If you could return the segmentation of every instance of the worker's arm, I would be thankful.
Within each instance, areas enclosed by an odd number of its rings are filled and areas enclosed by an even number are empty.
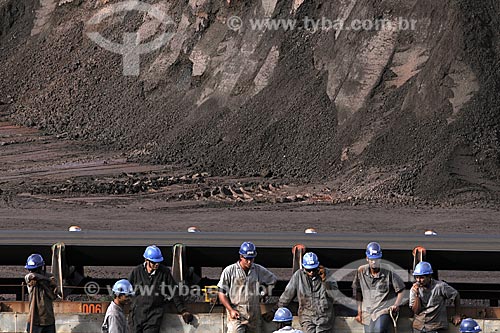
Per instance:
[[[228,295],[230,293],[233,277],[231,273],[232,266],[227,266],[223,271],[220,279],[217,285],[219,291],[218,296],[220,303],[225,307],[228,312],[230,319],[238,319],[240,315],[238,311],[233,308]]]
[[[339,291],[338,284],[333,275],[332,271],[326,268],[320,269],[323,267],[321,266],[320,265],[319,275],[321,279],[325,289],[326,294],[335,302],[333,303],[337,303],[337,301],[336,297],[338,297],[339,293]]]
[[[456,325],[460,324],[461,319],[460,304],[460,296],[457,290],[446,283],[442,281],[439,285],[440,290],[439,291],[442,296],[446,299],[450,299],[454,301],[455,313],[452,317],[451,320],[454,325]]]
[[[359,323],[362,323],[362,306],[363,298],[359,275],[362,274],[362,267],[359,267],[357,271],[354,279],[352,284],[353,294],[357,304],[357,314],[355,318]]]
[[[121,333],[126,331],[126,327],[127,323],[123,322],[120,321],[119,317],[115,314],[111,314],[107,317],[106,322],[103,326],[108,328],[107,329],[107,333]]]
[[[404,294],[404,290],[400,290],[397,294],[396,300],[395,302],[391,307],[391,311],[394,312],[398,312],[403,299]]]
[[[220,303],[225,307],[229,314],[231,319],[238,319],[240,315],[239,312],[232,307],[229,299],[225,293],[221,291],[219,291],[218,295]]]
[[[393,271],[391,271],[391,283],[397,295],[395,302],[391,307],[391,311],[393,312],[397,312],[399,311],[399,307],[401,306],[403,302],[405,286],[404,282],[398,274]]]
[[[173,302],[179,314],[181,314],[183,320],[186,324],[190,324],[195,319],[191,312],[188,311],[185,305],[183,296],[180,295],[179,286],[174,279],[169,269],[165,269],[165,280],[163,283],[169,287],[171,295],[164,295],[166,302],[170,297]]]
[[[457,291],[457,294],[454,300],[455,311],[455,315],[452,318],[452,323],[455,325],[459,325],[461,321],[460,301],[460,296]]]
[[[363,299],[361,291],[355,293],[355,297],[357,304],[357,314],[355,318],[359,323],[362,323],[362,312],[363,314],[362,307],[362,303]]]
[[[33,272],[30,273],[26,275],[26,280],[27,282],[33,280],[41,281],[45,280],[46,281],[50,281],[51,279],[51,278],[42,274],[37,273]]]
[[[48,276],[41,274],[32,272],[27,274],[25,278],[28,284],[29,292],[31,292],[31,288],[36,285],[37,285],[45,291],[46,296],[53,300],[57,299],[57,284],[53,276]]]
[[[301,270],[297,270],[293,275],[291,279],[287,285],[284,291],[280,297],[277,306],[280,307],[287,307],[292,300],[296,297],[299,281],[299,274],[303,274]]]
[[[136,287],[137,280],[136,277],[136,268],[134,268],[130,273],[128,279],[128,280],[133,287],[136,288],[136,296],[138,293],[138,291]]]
[[[414,314],[419,314],[421,311],[421,301],[419,295],[419,287],[417,283],[414,283],[410,291],[410,302],[409,304]]]
[[[258,279],[260,284],[267,287],[276,285],[277,279],[276,275],[266,268],[262,266],[256,266],[258,274]]]

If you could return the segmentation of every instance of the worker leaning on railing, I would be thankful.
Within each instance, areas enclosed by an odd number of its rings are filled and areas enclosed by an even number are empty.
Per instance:
[[[147,247],[144,253],[144,262],[133,269],[128,279],[131,284],[136,288],[136,292],[149,290],[150,294],[142,293],[137,293],[133,299],[131,309],[133,328],[133,333],[143,333],[141,332],[155,333],[159,333],[164,311],[164,305],[171,299],[179,313],[182,315],[184,322],[189,324],[193,321],[194,317],[186,308],[183,300],[179,293],[179,288],[176,288],[177,284],[173,278],[169,268],[161,264],[163,257],[159,247],[152,245]],[[166,286],[172,291],[172,295],[164,295],[164,289]]]
[[[25,267],[29,272],[25,276],[25,280],[28,286],[29,298],[29,305],[30,311],[28,319],[27,328],[27,333],[55,333],[55,318],[53,306],[53,302],[57,297],[57,284],[52,274],[46,272],[44,258],[39,254],[33,254],[28,257]]]
[[[445,282],[433,279],[432,277],[433,271],[430,263],[423,261],[416,265],[413,274],[416,280],[410,291],[410,300],[409,305],[414,314],[413,328],[415,333],[424,333],[439,332],[448,328],[448,322],[446,306],[446,300],[450,299],[454,301],[455,309],[455,314],[452,318],[452,324],[457,325],[461,322],[460,307],[460,296],[457,290],[450,286]]]

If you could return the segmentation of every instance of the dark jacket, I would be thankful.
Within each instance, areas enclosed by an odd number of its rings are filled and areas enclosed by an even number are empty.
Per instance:
[[[140,264],[132,270],[128,279],[136,291],[136,295],[132,300],[132,304],[131,308],[133,325],[136,326],[141,324],[145,324],[153,326],[159,326],[163,315],[165,303],[171,299],[179,313],[186,311],[183,300],[179,295],[179,289],[171,274],[170,270],[165,265],[160,264],[157,270],[151,275],[147,273],[144,264]]]
[[[53,300],[56,299],[57,288],[57,284],[52,274],[45,272],[40,272],[36,273],[30,273],[25,276],[26,283],[28,284],[28,288],[30,299],[30,307],[33,303],[35,307],[33,312],[34,316],[33,321],[33,326],[47,326],[55,324],[55,319],[53,307]],[[30,274],[33,274],[34,279],[30,280]],[[30,322],[32,318],[28,317],[28,322]]]

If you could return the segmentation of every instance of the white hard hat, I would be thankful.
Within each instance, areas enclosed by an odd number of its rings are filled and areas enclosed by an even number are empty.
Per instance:
[[[191,233],[200,232],[197,227],[193,226],[190,226],[192,227],[189,227],[187,231]]]
[[[429,236],[436,236],[437,234],[434,230],[430,229],[431,230],[426,230],[424,234],[424,235]]]
[[[315,229],[313,228],[309,228],[307,229],[303,232],[308,233],[313,233],[313,234],[317,233]]]
[[[73,225],[75,226],[70,226],[68,230],[68,231],[73,232],[78,232],[83,230],[78,226]]]

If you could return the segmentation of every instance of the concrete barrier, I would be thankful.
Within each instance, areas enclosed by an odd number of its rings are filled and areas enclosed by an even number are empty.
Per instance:
[[[196,314],[193,325],[184,324],[181,317],[178,315],[167,313],[164,317],[161,333],[189,333],[193,332],[202,333],[225,333],[226,329],[226,317],[224,313]],[[56,318],[56,328],[58,333],[101,333],[100,328],[105,314],[59,314]],[[0,312],[0,333],[18,333],[26,331],[27,313],[5,312]],[[356,322],[353,317],[336,317],[334,333],[364,333],[363,326]],[[496,319],[476,319],[482,328],[484,333],[491,333],[500,332],[500,320]],[[411,319],[407,318],[400,318],[398,322],[398,333],[411,333]],[[270,333],[274,331],[275,327],[274,323],[268,323],[264,322],[263,333]],[[449,330],[444,332],[451,333],[458,333],[458,328],[451,325]],[[294,317],[294,327],[300,328],[297,317]]]

